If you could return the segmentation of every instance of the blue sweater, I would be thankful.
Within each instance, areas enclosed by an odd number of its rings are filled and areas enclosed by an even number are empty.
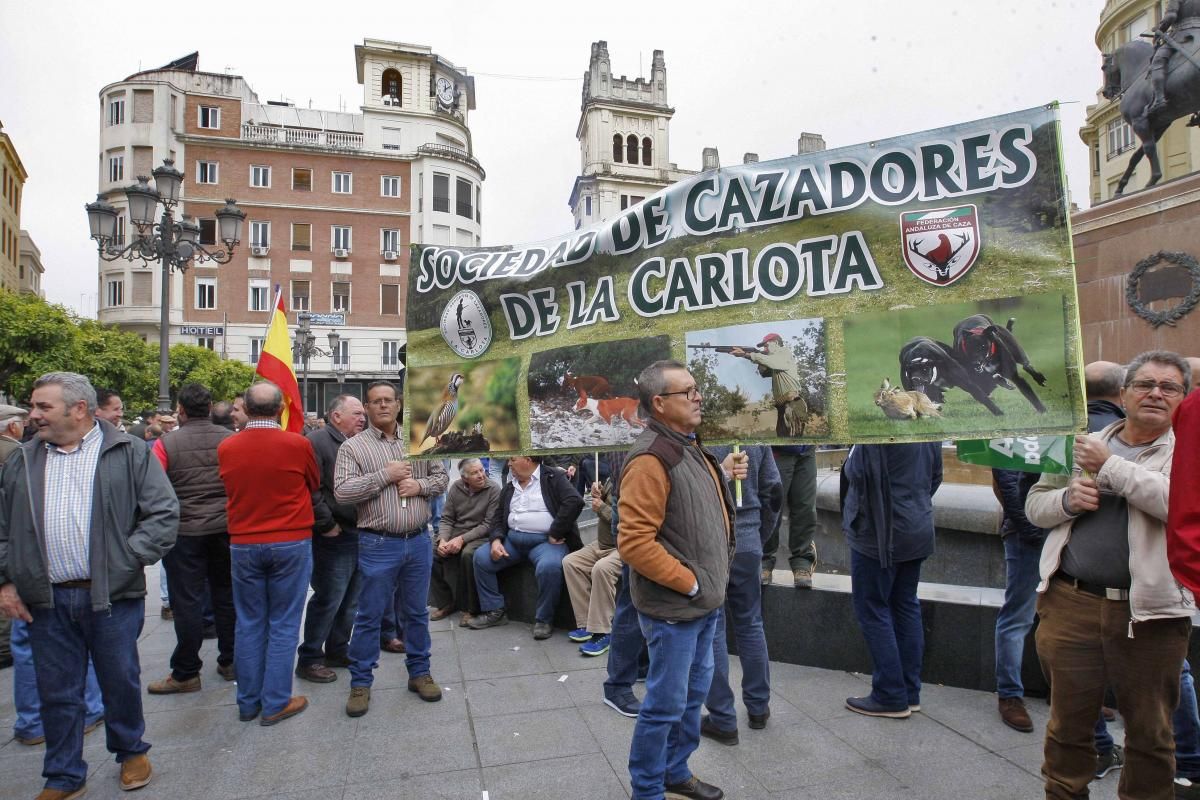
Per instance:
[[[736,509],[736,553],[751,552],[762,556],[762,542],[771,535],[780,509],[782,498],[782,482],[769,446],[745,446],[741,451],[749,456],[749,466],[747,478],[742,481],[742,506]],[[733,450],[728,445],[707,448],[721,461]],[[736,491],[731,483],[731,492]]]

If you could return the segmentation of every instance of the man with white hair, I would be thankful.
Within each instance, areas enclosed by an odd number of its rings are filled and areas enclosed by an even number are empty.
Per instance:
[[[467,458],[460,463],[461,479],[449,486],[434,545],[434,555],[431,578],[430,597],[435,609],[430,615],[431,621],[440,620],[452,613],[457,605],[462,608],[464,626],[471,615],[480,613],[473,568],[474,552],[486,542],[498,512],[501,491],[499,486],[489,479],[479,458]]]
[[[84,703],[88,656],[92,658],[103,695],[108,748],[121,764],[119,784],[124,791],[148,785],[152,774],[145,741],[137,641],[145,621],[145,567],[159,560],[175,543],[180,508],[167,477],[147,449],[96,416],[96,392],[84,376],[66,372],[44,374],[33,384],[31,416],[38,434],[7,460],[0,476],[0,613],[28,622],[46,740],[43,800],[64,800],[84,795],[89,770],[83,757]]]

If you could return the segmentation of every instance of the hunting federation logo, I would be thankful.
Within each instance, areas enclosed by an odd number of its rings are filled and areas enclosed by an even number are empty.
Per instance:
[[[492,340],[492,330],[490,320],[481,300],[472,290],[462,290],[452,297],[446,306],[441,317],[440,327],[443,338],[455,353],[464,358],[474,358],[486,351]]]
[[[977,207],[971,204],[956,207],[901,213],[900,219],[903,255],[906,263],[912,273],[925,282],[937,286],[949,286],[964,276],[974,266],[980,251]]]

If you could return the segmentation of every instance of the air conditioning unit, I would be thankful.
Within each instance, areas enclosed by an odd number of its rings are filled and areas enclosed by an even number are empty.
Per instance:
[[[269,251],[269,246],[259,246],[255,245],[250,247],[250,252],[252,256],[266,256]]]
[[[333,255],[337,258],[347,258],[351,252],[348,249],[340,248],[334,248],[333,251]]]
[[[398,257],[398,252],[391,250],[384,250],[382,254],[383,259],[387,261],[395,261]]]

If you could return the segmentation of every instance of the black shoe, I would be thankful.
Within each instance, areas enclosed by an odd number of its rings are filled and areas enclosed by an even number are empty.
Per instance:
[[[708,738],[728,746],[733,746],[739,744],[739,737],[737,729],[727,730],[719,728],[712,722],[710,716],[706,714],[701,717],[700,732],[701,736]]]
[[[324,658],[324,665],[331,668],[348,668],[352,663],[348,656],[344,655],[326,655]]]
[[[748,715],[749,719],[749,727],[752,729],[764,729],[771,714],[769,709],[766,709],[763,714],[755,714],[751,713]]]
[[[701,781],[693,775],[687,781],[676,784],[668,784],[665,788],[667,800],[722,800],[725,796],[721,789]]]
[[[467,626],[474,630],[480,630],[496,626],[507,624],[508,619],[504,608],[489,611],[473,616]]]

